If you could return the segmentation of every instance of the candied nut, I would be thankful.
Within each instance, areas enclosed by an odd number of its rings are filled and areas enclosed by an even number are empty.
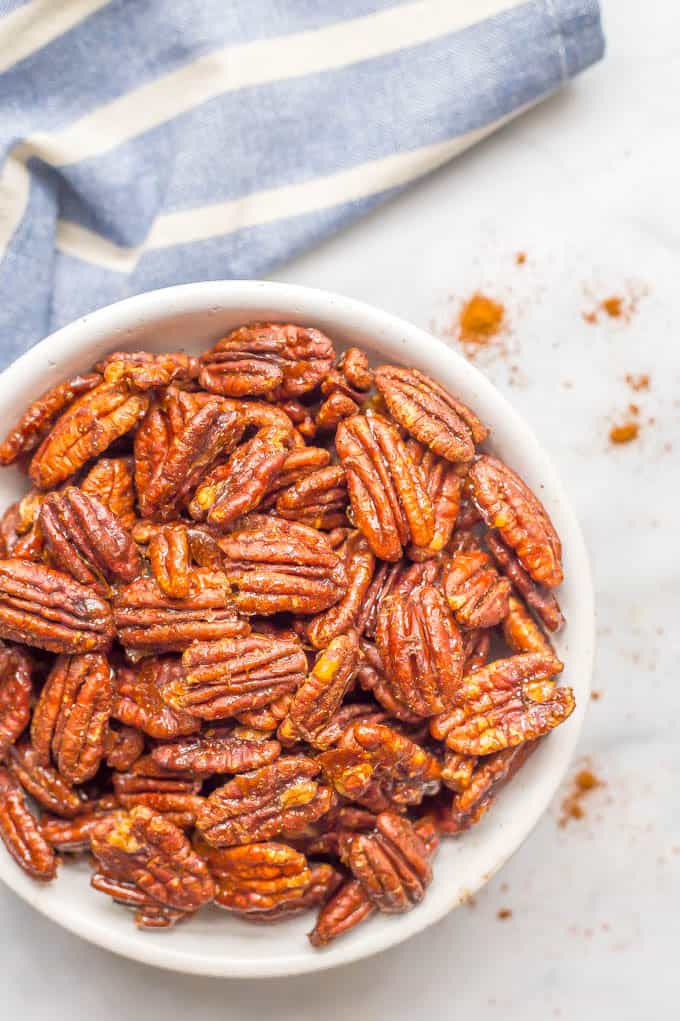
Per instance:
[[[326,903],[319,914],[315,927],[308,935],[310,943],[316,947],[321,947],[354,928],[372,914],[377,908],[369,898],[362,884],[355,878],[344,883]]]
[[[39,522],[51,560],[55,566],[71,575],[81,584],[90,586],[104,596],[110,593],[109,583],[130,582],[140,573],[141,560],[135,543],[116,518],[97,498],[89,496],[76,487],[69,487],[61,493],[49,493],[41,506]]]
[[[160,903],[184,911],[194,911],[214,897],[214,885],[206,864],[194,851],[181,830],[172,823],[143,806],[137,806],[128,813],[121,812],[105,818],[95,828],[91,838],[92,852],[105,869],[136,885],[141,891]]]
[[[278,741],[263,739],[250,739],[237,736],[231,727],[210,728],[195,736],[182,738],[155,747],[151,753],[153,761],[164,769],[185,771],[194,774],[231,773],[242,773],[271,763],[280,755],[281,747]]]
[[[174,709],[165,700],[165,693],[182,675],[181,661],[176,657],[167,656],[145,660],[135,669],[123,669],[118,671],[111,715],[127,726],[137,728],[156,740],[168,740],[195,733],[200,727],[200,721],[189,713]]]
[[[573,689],[556,687],[551,679],[562,669],[562,664],[552,654],[543,652],[522,654],[495,661],[465,677],[456,695],[455,707],[431,720],[430,729],[433,738],[444,741],[449,748],[462,754],[485,755],[540,737],[565,720],[574,709]]]
[[[368,359],[365,353],[358,348],[354,347],[346,350],[339,360],[337,366],[329,371],[321,385],[321,390],[324,395],[331,396],[337,393],[349,398],[359,405],[373,385],[373,374],[369,367]]]
[[[73,819],[66,819],[50,816],[43,816],[40,821],[39,828],[44,840],[56,851],[67,853],[75,853],[89,850],[90,844],[90,837],[95,827],[106,813],[98,812],[92,812],[78,816]]]
[[[295,892],[307,886],[311,878],[311,871],[304,855],[285,844],[273,842],[257,843],[225,848],[214,848],[200,839],[195,845],[207,862],[208,866],[216,881],[215,903],[220,907],[241,914],[256,912],[267,912],[280,907],[295,896]]]
[[[108,871],[99,869],[91,878],[91,887],[108,895],[118,904],[133,909],[135,925],[141,929],[167,928],[191,916],[194,912],[178,910],[159,903],[142,892],[133,882],[124,880]]]
[[[326,727],[340,706],[356,675],[360,658],[359,643],[356,631],[350,631],[334,638],[327,647],[319,654],[311,671],[297,689],[292,700],[287,720],[281,726],[281,732],[304,739],[313,746],[317,746],[316,734]]]
[[[453,704],[462,673],[464,651],[461,636],[451,613],[441,592],[431,584],[424,584],[405,595],[397,590],[382,601],[379,612],[376,641],[387,680],[396,699],[420,716],[430,716]]]
[[[109,605],[91,588],[80,584],[63,572],[19,559],[0,560],[0,637],[24,643],[58,653],[73,653],[106,650],[111,644],[114,634],[113,622]]]
[[[218,541],[225,558],[224,573],[232,599],[238,610],[247,614],[269,615],[280,612],[291,612],[299,614],[313,614],[324,610],[338,601],[346,592],[347,580],[342,558],[332,548],[323,534],[305,525],[276,517],[253,514],[244,519],[240,527]]]
[[[107,765],[111,768],[123,772],[129,770],[136,761],[140,758],[144,751],[144,736],[139,729],[129,726],[113,727],[110,723],[104,746],[104,751]]]
[[[335,605],[311,619],[307,628],[307,634],[313,646],[319,649],[325,648],[332,639],[354,627],[364,604],[364,599],[371,583],[375,566],[375,558],[365,537],[359,531],[353,531],[348,537],[342,549],[348,584],[345,594]]]
[[[481,759],[472,759],[473,769],[465,784],[458,789],[451,800],[447,799],[440,802],[437,817],[437,827],[441,832],[451,835],[459,834],[478,822],[493,802],[499,788],[515,775],[518,770],[537,746],[539,741],[526,741],[515,747],[502,750]]]
[[[342,857],[374,905],[381,911],[387,913],[399,913],[410,910],[421,901],[433,877],[427,847],[409,820],[389,812],[383,812],[377,817],[375,833],[369,834],[357,834],[350,838]]]
[[[466,481],[473,499],[487,526],[498,530],[503,540],[516,554],[521,564],[533,580],[552,588],[560,584],[563,579],[561,563],[561,542],[547,513],[541,502],[516,473],[501,461],[488,455],[483,455],[471,467]]]
[[[135,452],[137,458],[142,452],[147,460],[140,464],[136,481],[142,516],[165,518],[174,516],[209,470],[218,455],[225,450],[231,450],[240,437],[243,426],[241,417],[237,410],[214,398],[196,408],[190,407],[186,413],[182,405],[182,398],[190,395],[177,394],[169,398],[167,416],[171,424],[174,416],[183,418],[174,430],[170,424],[171,438],[165,438],[165,449],[161,446],[161,457],[146,452],[146,444],[152,443],[156,432],[163,434],[155,416],[147,426],[143,423],[139,431]],[[144,484],[143,497],[139,487]],[[153,459],[148,466],[149,456]]]
[[[445,752],[441,775],[443,785],[456,792],[460,793],[468,788],[472,780],[474,769],[478,762],[478,756],[460,754],[447,748]]]
[[[236,714],[237,720],[245,727],[258,731],[270,733],[276,730],[283,719],[287,716],[292,698],[292,692],[286,692],[268,705],[256,710],[250,710]]]
[[[20,647],[7,646],[0,641],[0,761],[4,758],[5,752],[20,736],[28,725],[30,719],[32,695],[32,662],[28,653]]]
[[[436,793],[439,789],[441,768],[436,759],[427,751],[390,727],[378,723],[364,722],[360,720],[349,725],[344,732],[339,747],[323,753],[317,759],[329,781],[339,794],[376,812],[395,807],[421,803],[423,797]]]
[[[458,467],[439,457],[416,441],[411,438],[407,444],[407,449],[413,461],[420,466],[424,476],[426,489],[432,503],[434,516],[434,530],[432,539],[426,547],[409,547],[408,556],[415,561],[438,555],[446,547],[451,537],[459,511],[462,482]]]
[[[279,494],[288,487],[295,484],[310,474],[329,465],[330,461],[330,452],[324,448],[316,447],[301,447],[292,450],[288,453],[281,469],[277,476],[273,479],[268,492],[262,503],[263,508],[275,505]]]
[[[466,633],[464,637],[464,659],[463,674],[467,675],[485,666],[488,661],[491,641],[491,636],[488,630],[472,631]],[[522,649],[517,651],[540,651],[536,650]],[[509,597],[511,602],[513,597]]]
[[[285,412],[299,433],[305,440],[313,438],[316,432],[316,426],[308,408],[295,399],[289,399],[280,403],[279,408]]]
[[[149,402],[145,394],[130,391],[126,386],[103,382],[81,396],[59,417],[38,448],[31,462],[29,473],[35,485],[44,490],[53,488],[77,472],[86,462],[104,452],[114,441],[131,430],[145,413]]]
[[[277,427],[260,429],[256,435],[234,450],[226,463],[216,467],[207,475],[197,489],[189,506],[190,515],[197,520],[206,520],[213,526],[224,528],[259,505],[285,462],[291,438],[290,430],[282,431]]]
[[[226,784],[212,792],[204,802],[197,821],[197,828],[210,844],[219,847],[263,841],[281,834],[292,835],[302,833],[308,825],[327,813],[333,806],[335,798],[331,789],[320,784],[318,777],[321,768],[319,762],[303,756],[289,756],[280,758],[272,764],[245,774],[237,775]]]
[[[375,384],[396,421],[417,439],[439,455],[453,462],[466,462],[473,458],[476,444],[480,443],[488,436],[488,431],[471,410],[437,383],[418,370],[386,365],[378,368],[375,373]]]
[[[306,658],[298,640],[286,637],[277,638],[253,633],[246,637],[210,642],[195,643],[187,649],[183,656],[183,675],[165,690],[165,696],[172,706],[205,719],[218,719],[262,708],[272,703],[283,694],[294,691],[304,678],[306,667]]]
[[[34,711],[31,727],[31,740],[37,760],[43,766],[49,765],[51,755],[62,777],[72,784],[84,783],[95,775],[105,754],[105,743],[113,697],[112,672],[106,657],[98,653],[58,657],[43,687]]]
[[[135,389],[145,391],[153,388],[166,386],[174,382],[185,383],[198,377],[199,363],[197,358],[181,352],[155,354],[145,351],[138,352],[113,352],[95,366],[97,371],[103,374],[105,381],[112,383],[124,383]]]
[[[172,439],[172,432],[169,416],[156,402],[152,402],[135,433],[134,442],[134,482],[140,514],[146,518],[156,511],[156,506],[152,504],[148,496],[151,479],[155,477],[166,460]]]
[[[58,384],[44,393],[28,407],[16,425],[10,431],[0,446],[0,465],[6,466],[15,463],[19,458],[35,449],[50,430],[58,416],[78,397],[87,393],[101,382],[101,376],[97,373],[89,373]]]
[[[154,812],[163,816],[182,829],[194,826],[202,801],[197,795],[201,785],[201,779],[183,771],[165,769],[159,766],[150,756],[146,755],[137,760],[127,773],[113,773],[113,786],[120,804],[127,809],[142,805]]]
[[[54,814],[68,818],[78,815],[84,810],[84,804],[77,792],[59,773],[50,766],[41,764],[39,756],[28,742],[24,741],[9,748],[6,756],[8,769],[25,790],[29,794],[43,807]]]
[[[194,641],[205,641],[246,634],[250,626],[235,613],[229,580],[224,574],[200,569],[191,571],[189,594],[185,599],[175,599],[165,595],[153,577],[140,577],[130,584],[119,589],[113,601],[113,616],[119,639],[129,654],[137,655],[170,651],[182,651]],[[0,607],[0,629],[2,619]]]
[[[500,578],[488,554],[480,550],[457,553],[447,564],[444,571],[443,588],[448,604],[460,626],[469,629],[493,627],[504,619],[508,611],[508,601],[511,590],[510,582],[505,578]]]
[[[33,878],[42,881],[50,881],[56,877],[57,864],[54,852],[43,836],[36,820],[28,809],[24,795],[15,780],[5,768],[0,767],[0,836],[10,854],[21,868]]]
[[[564,623],[564,618],[561,612],[559,604],[553,592],[542,589],[535,584],[519,562],[517,558],[499,538],[492,531],[486,534],[486,543],[489,550],[504,573],[527,604],[551,632],[558,631]]]
[[[310,863],[310,877],[305,886],[298,887],[278,903],[268,910],[244,913],[241,917],[251,922],[264,923],[271,923],[287,919],[307,911],[324,903],[334,892],[342,881],[341,873],[329,863]],[[218,893],[215,899],[218,904]]]
[[[390,561],[400,560],[403,546],[411,542],[416,546],[428,546],[434,534],[434,513],[421,468],[413,462],[396,428],[386,419],[380,416],[355,415],[340,424],[336,434],[336,448],[347,478],[349,496],[355,521],[378,558]]]
[[[552,644],[527,609],[521,599],[511,595],[509,599],[509,605],[508,612],[503,622],[503,634],[508,645],[514,652],[523,653],[535,652],[554,655]]]
[[[330,431],[335,429],[343,419],[350,417],[359,411],[359,405],[350,397],[339,391],[335,391],[328,396],[318,409],[315,419],[316,428],[323,431]]]
[[[371,693],[379,704],[392,716],[396,719],[409,724],[416,724],[423,720],[421,716],[413,712],[395,696],[389,684],[384,676],[384,669],[380,655],[376,647],[366,640],[362,640],[361,649],[364,659],[357,674],[359,684],[363,690]]]
[[[165,525],[155,532],[149,542],[148,553],[153,575],[158,586],[164,595],[176,599],[185,599],[189,596],[191,584],[191,557],[189,539],[187,529],[180,525]]]
[[[130,531],[136,523],[135,502],[135,495],[132,468],[132,458],[122,457],[120,458],[100,458],[94,465],[80,484],[80,488],[87,496],[94,497],[110,511],[124,530]]]
[[[356,624],[357,628],[362,635],[371,640],[375,637],[375,633],[379,608],[382,602],[392,590],[396,584],[402,570],[402,563],[390,564],[378,562],[371,582],[367,590]]]
[[[331,465],[309,475],[286,489],[276,501],[276,512],[282,518],[301,522],[317,529],[328,530],[346,524],[347,490],[344,469],[339,465]]]
[[[276,393],[279,398],[294,398],[314,388],[324,377],[335,359],[332,342],[320,331],[299,326],[270,323],[254,323],[237,329],[219,341],[212,349],[201,356],[200,384],[208,391],[230,397],[257,396]]]
[[[338,743],[348,726],[358,720],[365,722],[381,722],[386,714],[377,713],[374,705],[367,703],[348,703],[340,707],[330,718],[327,724],[314,733],[314,746],[319,749],[326,750]],[[297,742],[297,734],[294,732],[288,737],[288,721],[284,720],[281,724],[277,735],[283,744],[288,745]]]

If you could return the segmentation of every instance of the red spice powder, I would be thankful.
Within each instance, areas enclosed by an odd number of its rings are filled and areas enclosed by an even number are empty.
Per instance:
[[[610,429],[609,436],[610,442],[616,445],[620,445],[629,443],[637,438],[639,434],[639,424],[633,421],[629,421],[622,424],[614,426]]]
[[[458,337],[464,344],[485,345],[489,340],[500,332],[504,324],[505,318],[505,309],[504,305],[478,292],[465,302],[460,311],[458,321]]]
[[[630,373],[625,375],[625,380],[631,389],[637,392],[650,389],[650,377],[647,373],[636,375]]]
[[[524,265],[527,260],[527,255],[525,251],[516,252],[515,261],[517,265]]]
[[[500,920],[506,920],[512,917],[512,910],[506,907],[500,908],[497,912],[497,918]]]
[[[586,815],[582,800],[595,789],[604,785],[590,768],[583,768],[577,772],[572,781],[572,785],[562,802],[562,813],[558,821],[559,827],[565,827],[570,820],[582,819]]]

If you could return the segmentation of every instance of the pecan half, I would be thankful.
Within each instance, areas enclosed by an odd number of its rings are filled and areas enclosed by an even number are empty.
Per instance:
[[[432,879],[432,873],[427,846],[409,821],[395,814],[384,812],[377,817],[375,831],[371,834],[356,834],[349,839],[343,853],[343,858],[373,904],[383,913],[402,913],[416,906],[422,899]]]
[[[488,430],[468,407],[433,380],[417,370],[385,365],[378,368],[375,373],[375,385],[385,401],[392,415],[405,429],[437,454],[453,462],[465,462],[471,460],[475,452],[475,444],[481,443],[488,434]]]
[[[187,529],[180,525],[166,525],[157,530],[150,539],[148,553],[152,571],[157,584],[165,596],[176,599],[184,599],[189,596],[191,585],[191,556],[189,538]]]
[[[489,656],[491,641],[491,634],[487,629],[477,631],[468,631],[464,637],[464,658],[463,674],[467,675],[486,665]],[[540,651],[531,649],[518,649],[517,651]],[[513,596],[510,596],[509,605],[511,605]]]
[[[164,769],[184,771],[193,774],[232,773],[243,773],[269,764],[279,757],[281,750],[280,742],[274,740],[250,739],[237,736],[231,727],[209,728],[197,736],[181,738],[155,747],[151,753],[153,761]]]
[[[28,725],[30,718],[32,695],[32,662],[29,655],[21,647],[7,646],[0,641],[0,761],[4,758],[5,752],[20,736]]]
[[[442,799],[437,814],[437,826],[441,832],[451,835],[455,835],[463,832],[479,821],[495,799],[497,792],[519,769],[538,745],[538,741],[527,741],[515,747],[505,749],[478,760],[472,759],[474,767],[464,783],[452,799]]]
[[[19,786],[7,770],[0,766],[0,836],[10,854],[21,868],[33,878],[42,881],[50,881],[56,877],[57,863],[53,850],[42,835],[37,821],[28,809],[25,798]]]
[[[428,546],[434,535],[434,513],[421,468],[413,462],[396,428],[386,419],[378,415],[355,415],[339,424],[335,439],[337,452],[346,474],[349,496],[355,521],[368,540],[376,556],[389,561],[399,561],[404,546],[411,542],[417,547]]]
[[[31,479],[41,490],[53,488],[74,474],[90,459],[102,453],[117,439],[131,430],[143,416],[148,406],[148,398],[143,394],[132,392],[125,386],[103,382],[77,399],[60,417],[42,442],[32,459],[29,471]]]
[[[410,439],[407,444],[407,450],[413,461],[420,466],[424,477],[426,490],[432,503],[434,518],[434,531],[430,543],[425,547],[411,546],[408,551],[409,558],[416,560],[421,560],[439,553],[446,547],[451,537],[459,511],[462,482],[457,466],[436,455],[417,441]]]
[[[308,935],[310,943],[315,947],[322,947],[354,928],[376,911],[375,905],[369,898],[362,884],[356,878],[345,882],[327,902],[319,914],[315,927]]]
[[[309,475],[329,465],[330,461],[330,452],[324,448],[316,447],[301,447],[292,450],[288,453],[278,475],[272,480],[269,490],[262,503],[263,508],[273,506],[281,492],[300,481]]]
[[[475,768],[479,760],[476,756],[461,754],[447,749],[445,752],[441,775],[443,785],[460,794],[470,786]]]
[[[134,352],[124,352],[118,351],[109,355],[95,366],[96,370],[103,374],[105,381],[112,383],[124,383],[135,389],[143,391],[168,385],[173,382],[186,383],[198,377],[199,366],[198,359],[182,352],[155,354],[146,351]]]
[[[379,609],[382,602],[394,588],[402,571],[402,563],[390,564],[377,562],[373,578],[368,588],[359,613],[356,623],[357,628],[362,635],[371,640],[375,637]]]
[[[552,632],[558,631],[565,622],[558,602],[553,592],[542,589],[535,584],[519,562],[517,558],[499,538],[492,531],[486,534],[486,545],[503,572],[528,605],[547,628]]]
[[[516,554],[521,564],[535,581],[552,588],[560,584],[563,579],[561,563],[561,542],[547,513],[541,502],[516,473],[501,461],[485,454],[471,466],[466,483],[478,509],[488,527],[498,529],[503,540]]]
[[[569,688],[556,687],[551,678],[562,669],[562,664],[549,653],[527,653],[496,661],[466,676],[456,694],[456,707],[432,720],[430,726],[431,735],[439,740],[444,740],[449,748],[462,754],[485,755],[540,737],[565,720],[574,709],[573,691]]]
[[[274,842],[257,843],[225,848],[214,848],[199,839],[195,844],[197,850],[206,859],[208,866],[216,881],[215,903],[220,907],[239,914],[269,912],[296,898],[297,891],[308,886],[311,879],[311,872],[305,856],[288,845]]]
[[[191,917],[194,912],[175,909],[159,903],[144,893],[133,882],[123,879],[107,870],[99,869],[91,877],[91,885],[94,889],[111,897],[115,903],[134,910],[134,922],[139,929],[149,929],[168,928],[183,920]]]
[[[141,560],[135,543],[116,518],[97,498],[89,496],[76,487],[69,487],[61,493],[49,493],[41,506],[39,522],[51,560],[59,568],[67,572],[83,585],[89,585],[104,596],[110,593],[110,583],[131,581],[140,573]]]
[[[79,814],[85,809],[85,804],[79,795],[73,788],[58,772],[48,765],[42,765],[39,756],[28,742],[23,741],[7,750],[7,767],[26,792],[32,796],[42,807],[59,816],[70,818]]]
[[[225,556],[224,574],[234,603],[242,613],[265,615],[287,611],[300,614],[313,614],[324,610],[338,601],[346,591],[347,581],[342,558],[332,549],[324,534],[297,522],[289,522],[277,517],[253,514],[245,519],[240,527],[218,541]]]
[[[341,599],[332,607],[311,619],[306,630],[310,641],[315,648],[324,648],[337,636],[355,627],[373,576],[375,565],[375,558],[366,539],[360,532],[354,531],[348,537],[342,548],[347,579],[347,590]]]
[[[337,391],[330,394],[320,406],[315,417],[315,425],[318,430],[325,431],[334,431],[342,420],[356,414],[359,410],[359,406],[352,398],[341,392]]]
[[[211,845],[221,847],[267,840],[281,834],[291,835],[303,832],[307,825],[325,815],[334,804],[334,796],[331,789],[320,784],[318,777],[321,768],[318,762],[303,756],[282,757],[272,764],[246,774],[238,775],[223,786],[212,792],[205,801],[197,821],[197,828]]]
[[[387,679],[397,700],[421,716],[428,716],[441,711],[452,704],[461,679],[464,653],[461,636],[442,593],[432,585],[421,585],[406,595],[396,591],[381,602],[376,633],[376,641]]]
[[[232,397],[259,396],[276,392],[279,398],[296,397],[314,388],[323,378],[333,364],[334,354],[332,342],[320,331],[299,326],[270,323],[254,323],[234,330],[201,357],[200,383],[207,391]]]
[[[97,373],[89,373],[58,384],[44,393],[26,409],[16,425],[12,428],[0,446],[0,465],[6,466],[15,463],[19,458],[35,449],[50,430],[59,415],[78,397],[87,393],[101,382],[101,376]]]
[[[194,851],[181,830],[162,816],[156,815],[144,806],[137,806],[128,813],[117,813],[102,820],[92,833],[91,840],[92,852],[105,869],[136,885],[140,890],[161,904],[184,911],[193,911],[214,898],[214,885],[206,864]]]
[[[56,851],[67,853],[76,853],[89,850],[90,844],[90,837],[96,825],[101,822],[104,812],[93,812],[84,814],[72,819],[65,819],[52,816],[43,816],[39,824],[40,832],[47,843]]]
[[[114,632],[110,606],[90,588],[80,584],[62,572],[19,559],[0,560],[0,636],[58,653],[63,652],[73,653],[106,650],[111,644]]]
[[[194,641],[206,641],[248,633],[249,625],[236,614],[232,601],[231,585],[226,575],[201,569],[191,571],[189,593],[186,598],[178,599],[166,596],[154,578],[141,577],[118,591],[113,601],[113,616],[119,639],[129,653],[135,655],[157,652],[182,651]]]
[[[423,720],[421,716],[413,712],[397,698],[384,675],[384,669],[380,655],[376,647],[366,640],[362,640],[361,649],[364,659],[357,674],[357,680],[364,691],[370,692],[379,704],[391,715],[396,719],[409,724],[416,724]]]
[[[327,530],[347,524],[346,512],[347,504],[347,488],[344,469],[339,465],[331,465],[307,476],[284,491],[278,499],[276,505],[276,512],[280,517],[301,522],[317,529]]]
[[[276,730],[281,722],[287,715],[293,697],[291,692],[286,692],[268,705],[258,709],[239,712],[236,716],[237,720],[245,727],[261,732],[270,733]]]
[[[71,784],[83,783],[95,775],[105,754],[105,743],[113,697],[112,672],[106,657],[100,654],[85,654],[73,656],[60,656],[55,663],[38,699],[31,724],[31,738],[34,751],[41,765],[47,766],[50,761],[50,753],[61,775]]]
[[[155,762],[150,756],[146,755],[137,760],[127,773],[113,773],[113,785],[120,805],[127,809],[142,805],[154,812],[163,816],[182,829],[193,827],[203,800],[197,796],[201,785],[201,780],[184,771],[164,769]]]
[[[444,571],[443,588],[448,604],[460,626],[469,629],[493,627],[504,619],[508,611],[508,601],[511,590],[510,582],[504,578],[500,578],[488,554],[480,550],[457,553],[447,564]]]
[[[166,689],[165,696],[173,706],[205,719],[218,719],[262,708],[270,704],[287,692],[293,692],[305,677],[306,658],[298,641],[287,637],[277,638],[259,634],[252,634],[246,637],[207,643],[195,643],[183,654],[183,676]]]
[[[200,727],[200,720],[188,713],[175,709],[165,701],[165,693],[182,675],[181,661],[175,657],[168,656],[143,661],[138,668],[118,670],[116,681],[116,688],[111,715],[128,726],[137,728],[156,740],[167,740],[195,733]]]
[[[325,728],[337,710],[354,679],[359,665],[360,655],[357,631],[350,631],[333,639],[325,650],[319,654],[313,668],[304,681],[297,689],[291,703],[288,719],[281,724],[280,732],[288,738],[297,736],[317,747],[316,734]]]
[[[144,734],[134,727],[128,726],[114,726],[110,723],[104,746],[104,751],[107,765],[111,768],[123,772],[129,770],[132,766],[142,755],[144,751]]]
[[[135,495],[132,470],[132,458],[122,457],[120,458],[100,458],[91,469],[80,484],[80,488],[87,496],[94,497],[110,511],[123,529],[130,531],[136,522],[135,503]]]

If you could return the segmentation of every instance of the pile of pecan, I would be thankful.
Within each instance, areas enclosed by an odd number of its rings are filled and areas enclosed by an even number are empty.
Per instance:
[[[94,864],[93,887],[133,910],[139,927],[170,927],[210,902],[249,921],[271,922],[320,906],[310,942],[322,946],[377,911],[402,912],[418,904],[432,878],[431,862],[441,835],[458,835],[477,822],[544,735],[568,717],[574,706],[572,690],[555,684],[562,667],[546,634],[563,624],[553,591],[562,581],[560,540],[541,502],[509,466],[479,449],[488,431],[469,408],[417,370],[385,365],[372,372],[364,352],[350,347],[338,361],[330,339],[315,329],[259,322],[238,328],[197,359],[185,354],[113,353],[87,373],[60,384],[33,402],[0,446],[0,463],[25,469],[34,488],[4,512],[0,528],[0,834],[11,856],[38,881],[54,879],[60,855],[88,851]]]

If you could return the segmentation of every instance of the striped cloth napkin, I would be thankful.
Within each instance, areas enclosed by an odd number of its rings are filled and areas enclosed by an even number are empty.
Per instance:
[[[603,42],[597,0],[105,0],[0,0],[0,365],[4,365],[50,331],[93,308],[151,288],[201,279],[252,277],[315,242],[479,140],[602,56]]]

